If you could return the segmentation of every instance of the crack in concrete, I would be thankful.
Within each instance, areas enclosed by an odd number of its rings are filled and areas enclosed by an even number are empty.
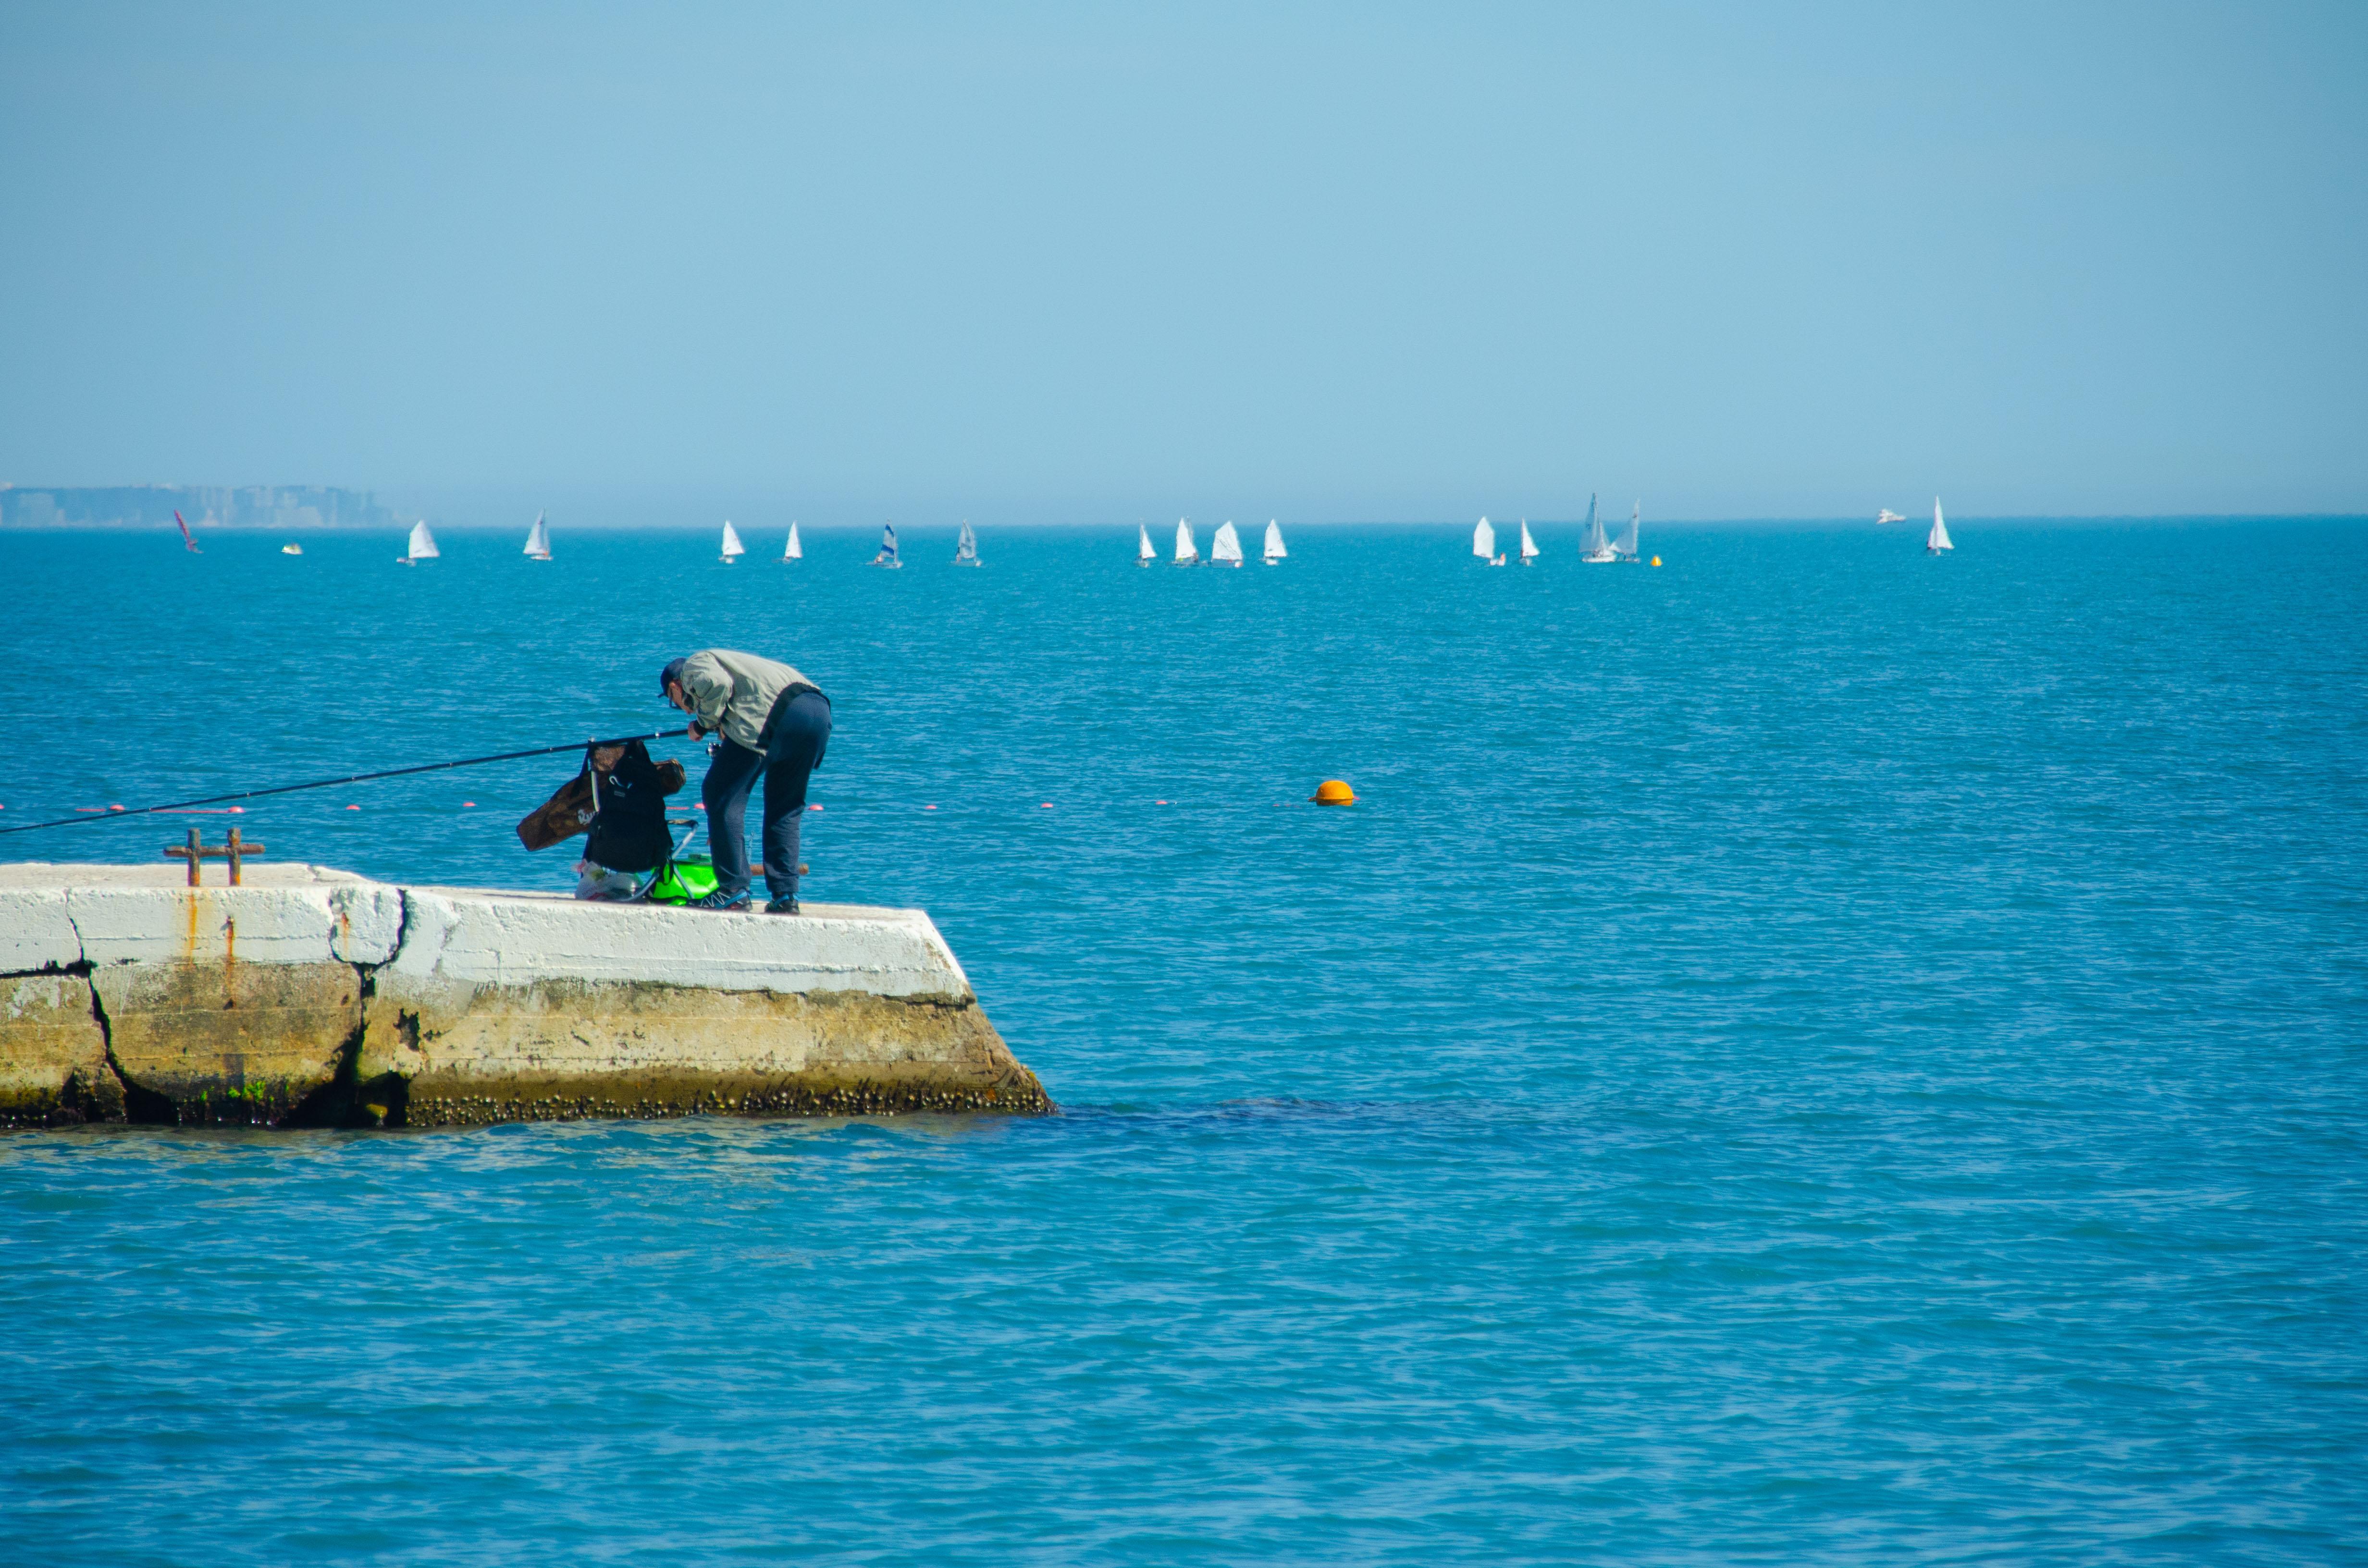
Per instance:
[[[402,913],[399,920],[397,937],[386,960],[389,965],[398,960],[406,949],[413,928],[413,906],[408,889],[397,886],[396,891]]]
[[[403,1127],[409,1098],[409,1079],[391,1070],[365,1083],[359,1076],[359,1062],[369,1027],[368,1004],[375,996],[375,972],[383,965],[347,960],[358,980],[353,1026],[337,1046],[331,1080],[304,1097],[274,1125],[285,1128],[350,1130]]]
[[[117,1053],[112,1036],[112,1027],[95,979],[89,985],[93,1017],[101,1033],[104,1061],[123,1091],[125,1120],[136,1125],[179,1126],[179,1108],[166,1096],[139,1085],[131,1078]],[[86,960],[79,967],[87,978],[90,969]]]

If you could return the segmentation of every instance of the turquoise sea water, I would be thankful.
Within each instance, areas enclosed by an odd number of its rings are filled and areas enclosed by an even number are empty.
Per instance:
[[[951,529],[907,531],[907,571],[867,571],[872,534],[808,532],[806,562],[719,565],[697,535],[570,535],[548,566],[523,562],[514,535],[447,535],[442,561],[404,571],[393,540],[217,539],[197,558],[154,536],[0,536],[12,585],[0,707],[25,745],[0,822],[658,725],[661,660],[711,642],[786,656],[832,692],[837,727],[808,823],[809,898],[927,905],[1005,1034],[1064,1109],[1053,1119],[535,1126],[457,1133],[242,1135],[131,1130],[0,1135],[0,1560],[81,1563],[2333,1562],[2368,1559],[2368,531],[2354,524],[1959,526],[1953,557],[1927,559],[1919,528],[1646,528],[1665,567],[1582,567],[1565,526],[1532,571],[1480,567],[1458,528],[1295,529],[1284,568],[1135,570],[1132,532],[985,531],[983,571],[951,570]],[[234,818],[164,819],[0,839],[0,857],[148,859],[191,821],[390,879],[564,886],[567,851],[526,856],[510,825],[572,770],[564,757],[287,799]],[[1302,803],[1327,775],[1358,788],[1350,811]]]

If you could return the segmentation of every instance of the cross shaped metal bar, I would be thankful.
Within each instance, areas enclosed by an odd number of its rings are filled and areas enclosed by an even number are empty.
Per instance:
[[[229,885],[241,885],[242,857],[263,855],[267,846],[258,843],[243,843],[239,828],[233,827],[228,831],[226,844],[220,846],[202,845],[199,828],[192,826],[188,832],[185,845],[165,846],[162,853],[167,858],[183,858],[187,861],[188,887],[199,887],[200,862],[207,858],[227,859]]]

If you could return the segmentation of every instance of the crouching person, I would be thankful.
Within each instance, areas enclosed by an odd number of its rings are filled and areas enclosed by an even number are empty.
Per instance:
[[[578,869],[577,899],[621,902],[635,897],[643,877],[662,866],[674,847],[665,819],[665,798],[681,788],[687,777],[680,762],[655,762],[640,741],[590,749],[580,774],[518,825],[519,838],[529,850],[541,849],[581,832],[589,835]]]
[[[593,813],[575,896],[582,899],[627,900],[634,896],[643,877],[657,869],[672,853],[673,841],[666,821],[666,797],[681,789],[687,778],[678,761],[653,762],[643,743],[634,740],[622,745],[594,748],[586,760]]]

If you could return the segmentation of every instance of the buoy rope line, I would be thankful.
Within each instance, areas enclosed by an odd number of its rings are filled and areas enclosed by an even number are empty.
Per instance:
[[[488,756],[374,771],[338,778],[249,790],[162,804],[0,827],[0,835],[169,812],[408,775],[464,767],[593,748],[688,735],[687,727],[624,736],[575,742]]]

